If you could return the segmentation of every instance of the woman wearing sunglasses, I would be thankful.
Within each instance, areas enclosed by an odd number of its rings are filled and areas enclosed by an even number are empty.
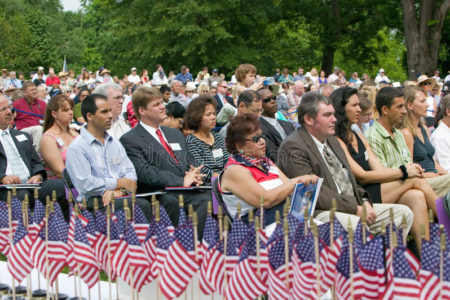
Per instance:
[[[263,196],[265,212],[264,223],[267,225],[275,221],[275,212],[278,210],[282,212],[285,200],[293,191],[296,184],[301,183],[307,184],[316,182],[318,177],[314,175],[306,175],[289,179],[284,175],[270,159],[265,156],[266,152],[266,142],[257,116],[249,114],[245,114],[234,117],[230,122],[227,130],[226,145],[227,149],[230,154],[230,158],[224,170],[219,177],[219,188],[220,192],[229,212],[232,216],[236,215],[238,203],[240,203],[241,209],[240,215],[245,222],[250,211],[260,207],[260,200]]]

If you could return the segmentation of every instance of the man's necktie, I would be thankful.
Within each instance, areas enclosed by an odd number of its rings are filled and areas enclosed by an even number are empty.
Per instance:
[[[160,129],[157,129],[156,132],[162,145],[165,149],[176,162],[178,162],[171,147],[170,146],[165,140],[162,133]]]
[[[341,194],[352,196],[354,195],[353,188],[351,183],[345,173],[342,165],[335,157],[335,156],[330,153],[327,146],[325,144],[324,148],[324,152],[323,153],[326,161],[334,178],[336,183],[338,184]]]

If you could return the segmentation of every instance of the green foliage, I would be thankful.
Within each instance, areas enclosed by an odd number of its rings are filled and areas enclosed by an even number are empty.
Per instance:
[[[186,64],[194,75],[205,65],[231,76],[238,65],[245,62],[254,64],[262,74],[271,75],[275,69],[287,67],[293,73],[300,66],[308,70],[313,67],[320,69],[324,67],[324,63],[338,65],[349,73],[353,71],[366,72],[374,76],[380,66],[386,69],[387,74],[394,79],[405,79],[405,49],[398,1],[374,0],[286,0],[282,1],[276,0],[188,0],[184,1],[168,0],[81,0],[82,10],[78,12],[63,12],[59,0],[0,0],[1,11],[0,16],[0,66],[26,72],[34,70],[40,65],[60,70],[65,56],[69,67],[78,71],[83,66],[95,71],[103,65],[119,76],[130,72],[130,67],[145,68],[152,72],[157,63],[162,64],[167,72],[171,70],[178,72],[181,65]],[[450,54],[448,50],[449,23],[447,20],[443,34],[443,45],[440,52],[440,62],[448,65]]]

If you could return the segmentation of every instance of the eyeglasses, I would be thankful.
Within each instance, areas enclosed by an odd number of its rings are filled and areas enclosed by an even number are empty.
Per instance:
[[[268,103],[272,100],[274,100],[275,102],[276,98],[275,96],[271,96],[273,97],[266,98],[262,101],[264,101],[264,103]]]
[[[261,134],[254,136],[249,139],[246,139],[246,141],[251,141],[255,143],[261,142],[260,141],[262,138],[265,142],[265,138],[264,134]]]
[[[220,86],[218,87],[224,88],[228,88],[228,86]]]
[[[194,91],[186,91],[186,93],[194,93]]]

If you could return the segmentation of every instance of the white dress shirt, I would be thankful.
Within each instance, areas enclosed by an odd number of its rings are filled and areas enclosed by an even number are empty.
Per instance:
[[[433,133],[430,140],[435,149],[435,154],[434,158],[446,171],[450,172],[450,128],[442,121],[438,127]]]

